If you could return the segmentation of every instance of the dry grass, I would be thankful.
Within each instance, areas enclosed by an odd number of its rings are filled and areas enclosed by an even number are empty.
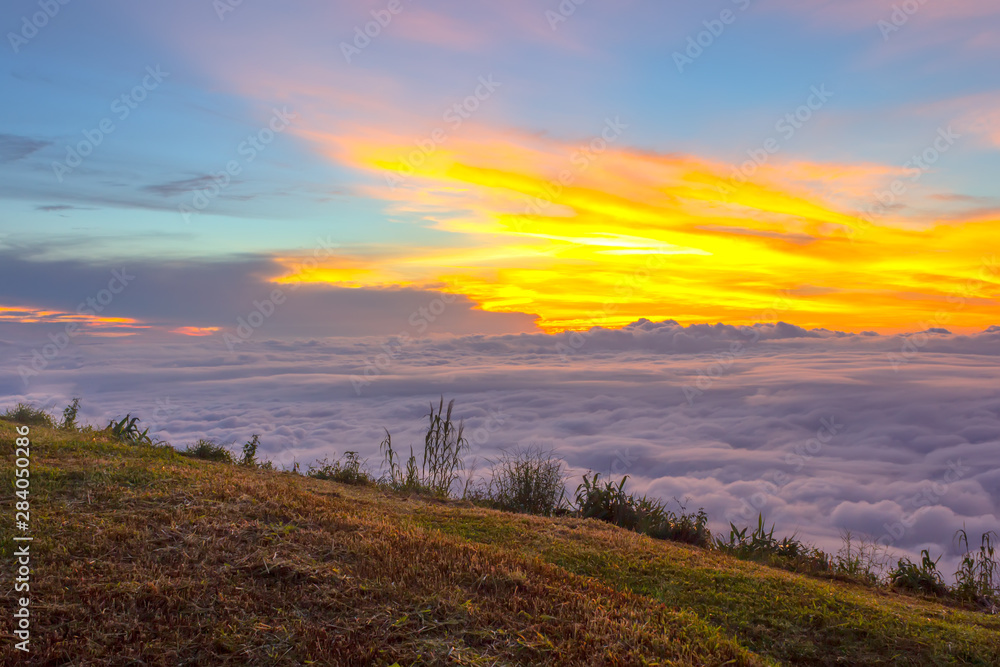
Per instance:
[[[375,494],[365,502],[344,496],[327,484],[289,474],[264,472],[185,459],[165,449],[129,449],[92,434],[89,448],[69,442],[61,434],[35,432],[36,554],[33,657],[37,664],[376,664],[765,664],[694,617],[499,547],[486,546],[387,519],[380,506],[395,499]],[[7,636],[0,654],[6,663],[15,657]],[[10,431],[2,431],[5,451],[12,445]]]
[[[426,500],[294,475],[189,459],[166,448],[125,446],[98,434],[34,429],[32,492],[36,566],[32,591],[34,618],[31,664],[264,665],[546,665],[1000,664],[1000,620],[853,586],[813,580],[700,550],[657,541],[598,522],[511,515],[457,503]],[[0,423],[3,476],[9,479],[14,429]],[[10,535],[3,535],[3,589],[10,590]],[[0,662],[12,665],[16,657],[5,620]]]

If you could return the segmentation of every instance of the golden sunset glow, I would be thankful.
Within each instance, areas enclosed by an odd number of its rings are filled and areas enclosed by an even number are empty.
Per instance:
[[[428,155],[393,137],[380,141],[315,136],[331,154],[386,177],[386,189],[368,194],[383,197],[392,211],[418,212],[434,227],[455,234],[456,249],[390,248],[365,255],[328,258],[315,267],[304,269],[294,257],[281,260],[290,273],[281,279],[363,287],[411,286],[438,287],[469,296],[486,311],[536,313],[539,327],[548,331],[624,325],[642,317],[678,320],[683,323],[791,319],[802,326],[852,331],[861,326],[886,332],[924,327],[981,328],[994,323],[1000,282],[994,251],[982,240],[990,237],[995,219],[957,221],[895,214],[891,208],[870,212],[878,194],[898,182],[916,199],[922,194],[906,169],[870,164],[766,164],[754,169],[749,179],[734,178],[735,168],[696,157],[642,153],[609,146],[604,150],[516,136],[469,142],[454,141]]]
[[[78,331],[97,336],[128,335],[131,329],[144,329],[148,327],[131,318],[115,317],[106,317],[84,312],[67,312],[55,310],[46,310],[27,307],[10,307],[0,306],[0,322],[6,321],[35,324],[59,324],[76,327]]]

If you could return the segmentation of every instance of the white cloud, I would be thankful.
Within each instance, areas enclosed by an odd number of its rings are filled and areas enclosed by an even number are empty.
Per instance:
[[[357,450],[378,466],[378,444],[386,427],[400,445],[418,444],[428,403],[442,395],[456,398],[479,460],[511,446],[530,443],[557,450],[576,474],[590,469],[631,475],[634,489],[667,498],[689,498],[688,509],[705,506],[719,528],[762,510],[781,532],[792,532],[827,549],[837,549],[840,529],[891,536],[895,550],[912,554],[926,546],[948,555],[946,570],[954,563],[953,533],[964,524],[974,533],[1000,527],[1000,396],[996,387],[1000,328],[969,336],[935,334],[900,360],[903,338],[847,335],[772,324],[749,330],[721,325],[684,327],[671,323],[642,322],[620,331],[596,330],[581,336],[532,334],[430,338],[403,346],[357,395],[353,381],[384,348],[385,338],[247,342],[233,357],[217,337],[175,344],[110,341],[73,345],[25,388],[17,373],[31,345],[4,343],[0,392],[9,404],[22,399],[60,404],[82,395],[85,418],[98,422],[128,411],[150,420],[161,437],[179,446],[202,437],[239,443],[260,432],[265,453],[284,465]],[[490,432],[485,428],[489,416],[500,414],[504,423]]]

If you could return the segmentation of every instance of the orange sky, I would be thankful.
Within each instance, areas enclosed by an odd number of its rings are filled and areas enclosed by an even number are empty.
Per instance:
[[[427,224],[454,235],[452,247],[419,248],[382,243],[367,253],[328,258],[319,268],[295,274],[296,258],[284,258],[291,279],[360,287],[399,286],[437,287],[471,296],[486,311],[534,313],[544,331],[623,325],[642,317],[675,319],[683,323],[724,321],[738,323],[785,318],[802,326],[854,331],[860,327],[888,332],[933,326],[977,330],[996,323],[1000,279],[994,253],[988,242],[997,219],[958,219],[914,214],[915,203],[930,197],[915,170],[876,164],[822,164],[774,160],[750,170],[750,179],[734,179],[734,168],[689,155],[664,155],[627,149],[614,132],[601,129],[592,142],[565,143],[482,128],[428,151],[417,151],[412,142],[389,134],[344,137],[305,132],[329,157],[385,176],[386,185],[367,194],[385,199],[390,213],[419,214]],[[885,208],[876,203],[895,187],[900,194]]]

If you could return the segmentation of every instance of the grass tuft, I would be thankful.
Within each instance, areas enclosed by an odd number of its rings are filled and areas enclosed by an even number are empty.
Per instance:
[[[10,422],[31,426],[44,426],[51,427],[55,426],[54,420],[48,413],[29,404],[19,403],[13,408],[9,408],[4,414],[0,415],[0,419]]]
[[[956,532],[956,538],[960,545],[964,545],[965,553],[961,565],[955,574],[956,582],[953,593],[960,599],[993,609],[1000,607],[1000,560],[998,560],[994,544],[997,539],[997,532],[989,531],[982,535],[978,550],[971,550],[968,534],[964,528]]]
[[[549,452],[538,449],[518,449],[508,452],[503,452],[497,459],[490,461],[490,478],[488,482],[466,492],[464,497],[478,504],[503,511],[544,516],[551,516],[567,512],[565,480],[566,474],[563,461]]]
[[[576,491],[577,514],[583,518],[595,518],[658,539],[675,541],[702,546],[711,545],[711,534],[708,528],[708,515],[702,510],[689,515],[682,505],[679,513],[673,512],[661,501],[644,496],[638,497],[623,491],[629,476],[624,476],[617,485],[611,480],[601,482],[599,473],[587,473]]]
[[[889,573],[891,585],[896,588],[912,592],[920,593],[943,597],[948,594],[948,589],[944,582],[941,574],[937,568],[937,564],[940,559],[932,559],[928,550],[921,550],[921,562],[918,564],[905,557],[898,560],[897,566]]]
[[[386,437],[379,445],[384,457],[384,467],[388,469],[382,480],[383,484],[396,491],[415,493],[424,493],[441,497],[449,497],[464,468],[463,455],[469,448],[469,442],[464,436],[464,424],[460,420],[457,424],[451,419],[455,400],[448,402],[446,412],[442,396],[436,412],[432,402],[428,416],[429,424],[425,436],[421,464],[417,466],[417,458],[412,447],[404,469],[400,465],[401,459],[394,449],[390,433],[386,428]]]
[[[375,483],[373,477],[363,468],[364,464],[360,459],[357,452],[349,451],[344,454],[343,460],[330,462],[325,458],[308,467],[307,476],[316,479],[333,481],[339,483],[357,486],[367,486]]]
[[[202,460],[232,464],[236,462],[231,451],[223,445],[218,444],[210,440],[200,439],[195,445],[189,445],[185,450],[178,452],[184,456]]]

